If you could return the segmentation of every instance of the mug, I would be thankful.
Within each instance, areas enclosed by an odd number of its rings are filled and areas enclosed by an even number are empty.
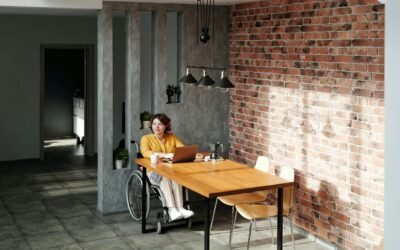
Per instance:
[[[159,160],[159,155],[157,154],[152,154],[150,157],[151,164],[158,164]]]

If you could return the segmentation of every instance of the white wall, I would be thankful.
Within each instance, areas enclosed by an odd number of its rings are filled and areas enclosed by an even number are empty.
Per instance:
[[[1,33],[0,46],[0,114],[1,119],[0,126],[0,161],[35,158],[39,158],[39,117],[40,85],[40,44],[96,44],[97,34],[97,24],[96,17],[69,17],[14,15],[0,15],[0,29]]]
[[[385,6],[385,194],[385,200],[384,229],[385,249],[390,250],[399,249],[399,243],[398,228],[400,224],[400,215],[399,211],[400,207],[400,179],[400,167],[399,163],[400,147],[400,65],[399,61],[400,55],[400,31],[399,27],[400,21],[400,1],[396,0],[387,0]]]

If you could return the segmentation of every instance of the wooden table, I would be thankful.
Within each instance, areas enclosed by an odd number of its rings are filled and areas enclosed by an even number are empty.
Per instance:
[[[139,158],[134,161],[140,166],[143,166],[142,171],[143,172],[142,179],[143,183],[146,183],[146,170],[155,172],[170,179],[191,190],[205,197],[206,203],[205,207],[206,211],[204,241],[204,249],[209,249],[210,205],[210,198],[221,196],[271,189],[278,189],[278,216],[277,249],[282,249],[283,213],[283,187],[293,186],[293,182],[278,177],[255,169],[239,163],[228,160],[214,162],[210,161],[179,163],[172,164],[168,163],[151,164],[149,159],[145,158]],[[145,214],[146,208],[146,188],[142,188],[142,214]],[[146,220],[144,215],[142,218],[142,233],[146,233]]]

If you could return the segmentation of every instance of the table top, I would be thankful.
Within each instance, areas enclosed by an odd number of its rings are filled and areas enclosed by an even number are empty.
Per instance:
[[[229,160],[218,161],[175,163],[174,164],[161,162],[158,164],[151,164],[149,159],[145,158],[139,158],[135,160],[136,164],[144,167],[149,171],[154,171],[174,181],[187,188],[208,198],[241,193],[280,188],[294,185],[293,181],[286,180],[274,175],[266,173],[236,162]]]

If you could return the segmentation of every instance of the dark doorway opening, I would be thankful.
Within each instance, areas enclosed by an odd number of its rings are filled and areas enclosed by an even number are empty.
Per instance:
[[[84,140],[84,101],[85,79],[84,59],[85,55],[84,49],[57,49],[47,48],[44,52],[44,61],[45,65],[44,80],[44,141],[44,146],[45,154],[53,152],[80,155],[84,154],[83,146]],[[76,140],[72,139],[76,137]]]
[[[41,126],[40,140],[41,146],[41,158],[42,160],[53,155],[93,155],[94,114],[93,110],[94,103],[93,99],[94,95],[93,81],[94,77],[94,73],[93,46],[65,45],[67,46],[49,45],[47,46],[43,45],[41,49]]]

